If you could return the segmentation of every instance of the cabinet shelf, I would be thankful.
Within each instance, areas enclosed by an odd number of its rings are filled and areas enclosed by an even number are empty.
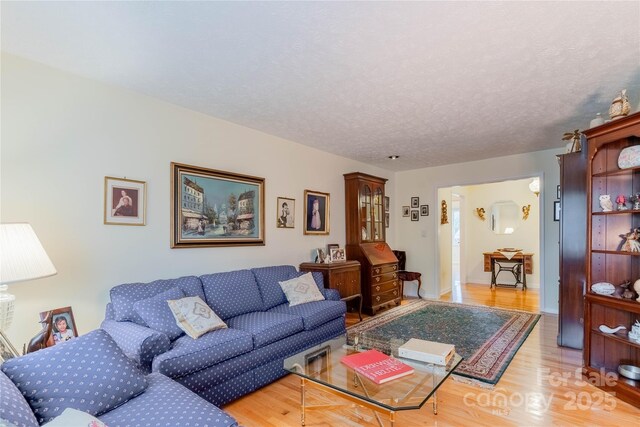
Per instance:
[[[596,294],[590,291],[588,291],[585,296],[587,302],[593,303],[606,306],[613,308],[620,309],[626,311],[640,314],[640,303],[633,300],[628,300],[612,296],[608,296]]]
[[[631,174],[636,171],[640,171],[640,166],[631,168],[624,169],[620,169],[609,171],[594,173],[592,174],[592,178],[606,177],[613,176]]]
[[[640,349],[640,343],[635,342],[630,340],[628,337],[615,334],[607,334],[602,332],[597,329],[592,329],[592,333],[602,336],[608,339],[632,346],[633,347]]]
[[[605,250],[594,250],[596,249],[590,251],[593,253],[598,253],[615,255],[628,256],[640,256],[640,252],[629,252],[625,251]]]
[[[600,211],[596,212],[592,212],[592,215],[627,215],[631,214],[640,213],[640,210],[633,210],[629,209],[629,210],[616,211],[612,211],[606,212]]]

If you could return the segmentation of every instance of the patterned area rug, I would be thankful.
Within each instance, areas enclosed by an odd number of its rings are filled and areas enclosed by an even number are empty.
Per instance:
[[[486,383],[496,384],[520,347],[540,318],[538,314],[480,306],[424,300],[416,300],[374,316],[348,328],[348,335],[350,342],[356,334],[363,332],[363,345],[390,351],[390,347],[400,345],[411,338],[454,344],[457,352],[465,358],[454,373]]]

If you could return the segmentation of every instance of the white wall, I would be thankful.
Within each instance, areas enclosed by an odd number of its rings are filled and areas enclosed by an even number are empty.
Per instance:
[[[9,291],[17,297],[14,322],[8,333],[11,340],[19,347],[39,330],[38,312],[72,305],[78,328],[82,333],[99,326],[110,289],[119,283],[150,280],[277,264],[297,264],[311,259],[311,249],[331,243],[345,244],[344,183],[342,173],[358,171],[393,179],[394,173],[320,151],[122,89],[78,77],[9,55],[2,55],[1,203],[1,222],[30,222],[59,272],[54,277],[11,285]],[[183,249],[170,249],[170,161],[265,177],[266,246]],[[104,176],[124,177],[146,181],[148,186],[147,226],[142,227],[103,225]],[[303,236],[303,196],[305,188],[330,193],[330,236]],[[276,229],[276,199],[279,195],[296,199],[296,229]],[[395,215],[391,215],[391,228],[387,230],[392,247]],[[392,180],[387,185],[389,197],[394,200]]]
[[[437,193],[438,189],[459,185],[468,185],[541,176],[540,211],[540,225],[541,247],[540,252],[541,310],[550,313],[558,313],[558,291],[559,223],[553,221],[553,202],[556,198],[556,187],[559,183],[559,168],[555,155],[562,153],[564,149],[555,149],[530,153],[457,164],[400,172],[395,177],[395,197],[392,201],[393,205],[392,216],[397,217],[395,233],[398,249],[407,251],[407,270],[421,272],[423,280],[422,293],[424,297],[436,297],[439,289],[440,263],[437,242],[437,235],[440,231],[440,199]],[[401,217],[401,206],[408,205],[412,196],[420,196],[420,204],[428,204],[430,208],[430,217],[420,217],[420,222],[411,222],[409,218]],[[415,288],[408,283],[404,285],[406,294],[415,293]],[[469,263],[473,254],[466,253],[466,259]],[[467,199],[467,209],[474,208]]]

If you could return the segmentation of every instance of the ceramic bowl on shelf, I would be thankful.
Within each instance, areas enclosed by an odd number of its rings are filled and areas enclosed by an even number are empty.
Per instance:
[[[600,283],[596,283],[591,286],[591,290],[595,293],[601,295],[612,295],[615,291],[615,287],[613,284],[606,282],[598,282]]]
[[[618,368],[618,372],[623,376],[630,379],[636,380],[640,380],[640,367],[635,366],[631,365],[619,365]]]

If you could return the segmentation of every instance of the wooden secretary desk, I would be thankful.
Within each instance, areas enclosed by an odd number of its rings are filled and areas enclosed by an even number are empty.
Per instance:
[[[398,276],[398,261],[385,240],[384,203],[386,179],[358,172],[345,174],[346,242],[346,251],[347,259],[360,261],[361,267],[361,287],[364,312],[373,315],[381,308],[393,303],[399,305],[401,299]]]

